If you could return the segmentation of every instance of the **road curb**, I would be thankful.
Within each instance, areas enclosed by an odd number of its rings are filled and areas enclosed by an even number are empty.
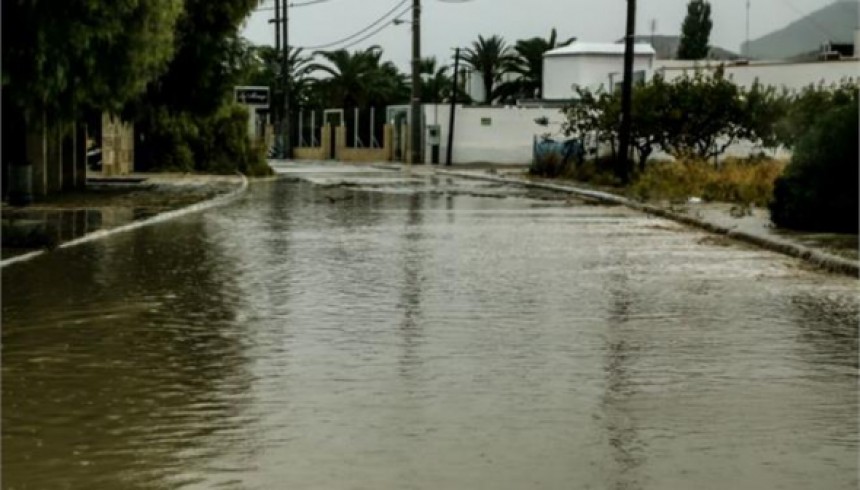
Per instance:
[[[235,190],[208,200],[195,203],[185,207],[165,212],[144,220],[130,223],[118,227],[96,231],[79,238],[60,244],[56,249],[66,249],[86,243],[149,226],[187,215],[225,205],[241,196],[248,189],[249,181],[246,176],[239,174],[242,180],[240,186]],[[16,264],[29,261],[49,252],[51,250],[38,250],[32,252],[0,261],[0,269]]]
[[[860,263],[805,246],[760,236],[719,225],[694,217],[678,213],[651,205],[642,203],[610,193],[564,185],[526,181],[526,180],[447,170],[435,170],[436,174],[476,180],[488,181],[544,190],[549,190],[566,193],[588,200],[621,205],[652,215],[671,220],[712,233],[721,235],[774,252],[802,260],[816,267],[832,273],[844,274],[856,278],[860,278]]]

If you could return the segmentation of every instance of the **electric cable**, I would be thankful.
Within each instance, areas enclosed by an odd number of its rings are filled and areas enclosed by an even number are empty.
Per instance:
[[[314,50],[326,49],[344,43],[349,42],[358,37],[363,35],[387,19],[410,0],[402,0],[374,22],[353,34],[338,40],[323,44],[303,47],[303,49]],[[375,34],[382,30],[381,28],[373,33]],[[384,23],[383,28],[388,27],[388,25]],[[395,17],[397,17],[404,14],[402,12]],[[352,42],[349,46],[356,44]],[[362,38],[364,41],[366,38]]]
[[[338,49],[346,49],[350,48],[367,40],[373,37],[385,29],[391,27],[394,23],[386,23],[381,26],[375,30],[363,37],[353,41],[348,44],[339,47]],[[411,6],[394,17],[397,18],[407,13],[411,10]],[[320,48],[304,47],[301,49],[318,49]]]
[[[309,0],[302,2],[297,2],[288,4],[289,7],[293,8],[297,8],[315,5],[318,4],[331,2],[333,0]],[[272,6],[265,6],[267,7],[260,6],[252,10],[255,12],[274,11],[276,7]]]

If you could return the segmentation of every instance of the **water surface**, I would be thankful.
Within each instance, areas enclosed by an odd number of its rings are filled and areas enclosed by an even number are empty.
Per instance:
[[[4,488],[477,489],[571,488],[614,489],[855,489],[858,484],[858,281],[808,270],[797,261],[756,249],[714,242],[707,235],[619,207],[593,206],[544,194],[467,181],[325,167],[302,169],[288,180],[256,184],[237,204],[47,255],[3,270],[2,461]]]

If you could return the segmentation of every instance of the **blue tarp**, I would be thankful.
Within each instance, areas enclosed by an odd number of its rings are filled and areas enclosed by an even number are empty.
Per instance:
[[[535,161],[540,161],[549,155],[553,154],[557,154],[565,164],[575,160],[577,163],[581,163],[584,157],[585,153],[583,145],[579,140],[575,139],[560,141],[549,139],[542,139],[540,140],[535,140],[533,155]]]

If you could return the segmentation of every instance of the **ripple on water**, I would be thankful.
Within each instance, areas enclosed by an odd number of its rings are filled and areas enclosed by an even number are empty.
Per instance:
[[[621,208],[548,201],[518,190],[452,179],[394,178],[364,170],[339,175],[333,166],[312,169],[325,186],[283,181],[257,184],[238,205],[45,256],[3,272],[3,475],[8,488],[215,488],[694,488],[855,488],[857,484],[857,282],[803,270],[792,260],[744,246],[708,243],[703,234]]]

